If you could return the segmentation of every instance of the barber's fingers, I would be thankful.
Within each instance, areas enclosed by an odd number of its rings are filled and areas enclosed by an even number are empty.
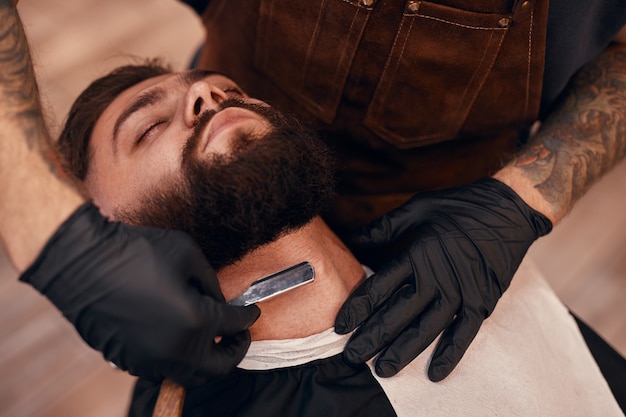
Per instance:
[[[207,377],[213,375],[223,375],[231,371],[244,357],[249,347],[251,340],[248,328],[259,318],[260,310],[256,305],[246,306],[232,306],[221,302],[217,302],[209,297],[204,295],[204,323],[202,325],[198,339],[202,342],[192,347],[200,351],[193,352],[199,356],[199,360],[193,364],[197,367],[196,375],[200,377]]]
[[[422,303],[412,297],[414,290],[407,285],[396,292],[389,302],[385,304],[356,331],[344,349],[344,358],[350,363],[357,364],[367,361],[384,348],[401,334],[415,317],[415,313],[421,311],[430,301],[422,298]]]
[[[216,273],[210,264],[205,259],[202,253],[198,254],[200,255],[192,256],[186,266],[186,272],[191,282],[201,294],[210,296],[219,301],[224,302],[225,300],[220,288]]]
[[[224,375],[232,371],[241,361],[244,357],[251,343],[250,333],[247,331],[243,331],[234,335],[226,337],[222,337],[219,341],[215,341],[211,349],[206,349],[203,358],[200,360],[196,375],[203,377],[209,377],[215,375]]]
[[[426,349],[436,338],[454,319],[455,311],[455,307],[449,303],[446,299],[439,298],[430,304],[425,311],[390,344],[378,357],[375,364],[375,369],[378,376],[385,377],[389,377],[394,376]]]
[[[357,232],[347,237],[348,244],[353,247],[368,248],[377,248],[389,245],[401,238],[410,231],[415,229],[423,220],[415,213],[408,213],[406,208],[401,207],[359,229]]]
[[[390,299],[397,290],[408,282],[413,273],[411,262],[407,254],[405,253],[389,263],[378,272],[359,285],[344,303],[337,315],[335,323],[335,331],[340,334],[348,333],[364,321],[376,310]]]
[[[374,248],[387,245],[401,238],[410,231],[414,230],[425,220],[424,216],[426,212],[425,208],[428,204],[418,199],[414,199],[411,203],[398,207],[387,214],[371,222],[352,235],[348,237],[348,245],[363,248]]]
[[[441,381],[449,375],[460,361],[478,332],[482,324],[483,319],[479,313],[467,310],[460,314],[450,326],[444,332],[435,350],[428,372],[429,379],[434,382]]]
[[[189,283],[195,287],[201,294],[208,295],[215,299],[223,302],[224,298],[218,282],[216,272],[206,259],[205,255],[195,241],[188,234],[178,231],[167,231],[159,229],[145,228],[136,230],[141,230],[143,234],[151,239],[155,245],[159,245],[159,249],[162,251],[161,256],[169,261],[170,266],[173,276],[187,277]]]
[[[260,310],[257,305],[243,306],[233,306],[222,302],[216,301],[207,296],[203,296],[203,315],[206,328],[212,327],[214,336],[227,336],[234,335],[244,330],[246,330],[257,320],[260,315]]]

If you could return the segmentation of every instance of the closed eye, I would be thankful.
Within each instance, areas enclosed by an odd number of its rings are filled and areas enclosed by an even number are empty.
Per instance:
[[[166,120],[160,120],[152,124],[145,130],[143,132],[135,141],[135,145],[139,145],[142,141],[151,135],[156,127],[166,122]]]

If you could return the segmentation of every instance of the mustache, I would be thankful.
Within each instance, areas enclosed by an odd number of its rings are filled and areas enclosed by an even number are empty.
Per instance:
[[[198,116],[194,124],[194,129],[191,135],[186,141],[183,152],[183,160],[187,159],[194,151],[202,137],[202,133],[216,114],[225,109],[232,107],[238,107],[252,111],[264,117],[267,115],[267,108],[259,104],[245,102],[244,100],[237,98],[229,98],[220,103],[216,108],[210,110],[206,110]]]

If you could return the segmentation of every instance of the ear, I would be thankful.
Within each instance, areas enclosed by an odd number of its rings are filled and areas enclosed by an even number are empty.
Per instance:
[[[87,197],[91,199],[94,205],[98,208],[101,215],[111,221],[115,221],[113,206],[106,197],[98,180],[96,175],[92,175],[94,169],[90,169],[83,183],[84,189],[87,193]]]

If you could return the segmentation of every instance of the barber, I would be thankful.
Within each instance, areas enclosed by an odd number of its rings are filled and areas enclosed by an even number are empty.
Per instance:
[[[444,331],[430,363],[429,376],[434,382],[445,378],[461,359],[485,318],[491,313],[533,240],[549,232],[593,181],[623,157],[619,140],[597,153],[590,150],[603,134],[615,139],[624,113],[618,105],[605,132],[597,132],[585,142],[572,141],[565,117],[556,118],[564,127],[562,137],[538,136],[531,146],[527,144],[533,122],[546,119],[574,73],[605,49],[626,23],[626,10],[622,0],[581,1],[549,0],[434,0],[337,0],[296,2],[289,0],[188,0],[189,4],[201,15],[208,33],[197,66],[226,72],[250,94],[308,119],[324,133],[339,158],[339,197],[328,222],[340,232],[382,217],[353,239],[355,247],[394,248],[396,256],[377,268],[377,273],[356,290],[337,316],[336,331],[348,332],[361,325],[345,349],[345,358],[356,364],[379,353],[375,369],[380,376],[393,376]],[[624,95],[603,78],[599,90],[606,98]],[[598,110],[590,100],[580,114]],[[589,148],[576,157],[571,150]],[[458,186],[450,191],[426,193]],[[536,203],[548,200],[548,207]]]
[[[168,377],[182,384],[196,383],[211,375],[229,372],[243,357],[250,343],[248,328],[259,315],[258,307],[235,307],[225,304],[213,271],[192,239],[183,233],[127,226],[108,222],[69,179],[64,176],[55,154],[43,117],[34,73],[26,38],[14,4],[11,0],[0,0],[0,235],[21,280],[30,284],[51,300],[73,325],[88,344],[102,352],[105,358],[134,375],[158,379]]]

